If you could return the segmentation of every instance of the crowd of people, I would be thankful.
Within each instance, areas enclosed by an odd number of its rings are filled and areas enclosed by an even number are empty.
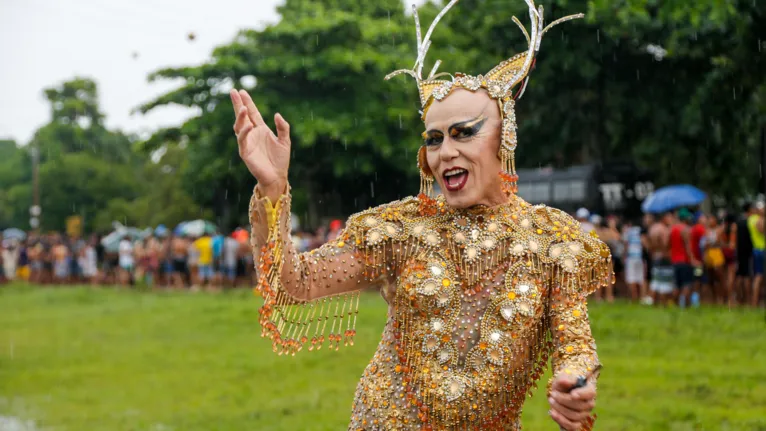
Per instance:
[[[617,216],[600,217],[582,208],[574,214],[586,232],[593,232],[608,245],[612,252],[617,283],[595,294],[597,300],[613,301],[616,295],[647,304],[676,304],[682,307],[698,305],[703,302],[720,304],[758,306],[761,300],[764,268],[764,203],[746,204],[741,214],[708,214],[682,209],[660,215],[646,215],[640,220],[622,219]],[[57,233],[38,235],[31,233],[24,241],[4,240],[0,257],[0,282],[17,279],[39,284],[96,284],[129,286],[140,285],[159,288],[215,290],[253,285],[254,269],[247,231],[239,229],[226,236],[219,234],[150,236],[141,240],[122,239],[117,250],[109,251],[96,234],[85,239]],[[292,239],[297,251],[310,251],[339,236],[344,226],[342,220],[334,220],[312,232],[295,229]]]
[[[252,257],[246,232],[238,231],[228,236],[218,234],[149,236],[142,239],[123,237],[115,249],[106,248],[98,235],[82,238],[55,233],[38,236],[32,233],[22,241],[4,239],[1,265],[0,280],[20,279],[38,284],[97,284],[131,286],[203,289],[217,290],[222,288],[250,285],[253,270]]]
[[[597,300],[613,301],[616,289],[632,300],[648,304],[666,305],[672,303],[681,307],[696,306],[703,302],[732,306],[739,305],[757,307],[761,303],[763,294],[764,250],[766,243],[764,235],[764,202],[745,204],[740,214],[722,212],[715,215],[685,208],[659,215],[645,214],[642,220],[622,220],[615,216],[603,218],[582,208],[575,214],[586,232],[594,231],[611,249],[618,283],[596,293]]]
[[[112,249],[104,246],[101,236],[94,234],[86,238],[55,232],[39,235],[31,231],[24,240],[3,238],[0,230],[0,283],[17,280],[46,285],[60,285],[81,284],[135,286],[143,285],[156,288],[219,290],[225,288],[252,286],[254,281],[254,268],[248,230],[237,229],[226,236],[220,234],[178,235],[169,232],[138,239],[126,236]],[[295,230],[292,237],[296,250],[307,251],[317,248],[326,242],[337,238],[343,227],[342,220],[332,220],[329,224],[318,228],[315,232]]]

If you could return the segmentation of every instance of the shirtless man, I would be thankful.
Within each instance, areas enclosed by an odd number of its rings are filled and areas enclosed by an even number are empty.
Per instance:
[[[188,270],[187,267],[187,256],[189,243],[183,236],[173,236],[171,240],[170,248],[170,257],[172,261],[173,268],[172,279],[173,286],[177,289],[182,290],[185,285],[184,279]]]
[[[674,222],[674,217],[672,213],[668,212],[651,224],[646,238],[652,264],[651,282],[650,286],[655,304],[663,304],[672,296],[674,289],[674,271],[669,258],[669,245],[670,227]]]

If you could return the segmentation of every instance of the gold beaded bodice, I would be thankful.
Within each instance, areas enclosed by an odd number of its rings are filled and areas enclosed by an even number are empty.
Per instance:
[[[349,430],[521,429],[519,419],[523,402],[539,379],[550,357],[555,374],[564,372],[596,379],[599,364],[589,326],[585,297],[595,289],[612,281],[611,258],[607,247],[593,236],[581,234],[578,223],[562,212],[545,206],[532,206],[515,196],[502,207],[461,210],[450,209],[440,197],[427,211],[420,200],[411,197],[353,215],[339,238],[310,253],[296,254],[289,237],[290,195],[285,193],[275,207],[255,194],[251,204],[252,240],[259,279],[255,290],[266,299],[259,316],[264,335],[272,339],[274,350],[281,354],[353,343],[359,294],[366,288],[377,287],[389,305],[388,319],[378,348],[357,387]]]

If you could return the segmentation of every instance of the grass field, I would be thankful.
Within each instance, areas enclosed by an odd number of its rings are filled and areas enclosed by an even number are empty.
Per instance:
[[[385,303],[376,295],[364,296],[357,346],[338,351],[302,352],[297,357],[280,357],[272,353],[269,344],[260,338],[256,312],[260,302],[245,291],[222,294],[150,293],[108,289],[72,288],[35,288],[16,285],[0,287],[0,417],[33,421],[36,430],[97,431],[324,430],[345,430],[356,382],[376,347],[385,318]],[[657,309],[624,304],[592,306],[592,324],[604,368],[599,388],[597,430],[766,430],[766,325],[762,312],[705,308],[699,310]],[[523,415],[526,430],[557,430],[548,417],[543,395],[530,399]]]

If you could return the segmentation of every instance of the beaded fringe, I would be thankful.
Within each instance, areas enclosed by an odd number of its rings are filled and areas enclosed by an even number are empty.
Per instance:
[[[452,243],[442,250],[446,258],[455,264],[465,290],[489,276],[495,270],[522,263],[548,285],[548,297],[542,319],[517,333],[518,339],[505,354],[509,361],[516,357],[528,357],[530,361],[507,370],[495,369],[500,375],[499,380],[490,387],[470,387],[470,393],[449,402],[441,385],[443,381],[434,380],[441,365],[434,363],[432,358],[420,353],[422,340],[411,335],[418,333],[418,323],[422,318],[412,306],[410,295],[398,291],[391,306],[395,307],[395,333],[397,358],[406,383],[402,397],[416,409],[424,427],[460,429],[468,429],[480,423],[484,430],[502,430],[519,415],[526,397],[531,396],[556,347],[550,328],[551,310],[550,295],[562,293],[571,298],[585,297],[598,288],[614,282],[611,261],[607,256],[575,271],[565,272],[559,264],[542,260],[538,254],[527,251],[520,255],[513,253],[510,241],[504,240],[491,251],[484,251],[478,259],[467,260],[464,246]],[[282,287],[281,277],[284,261],[284,240],[280,231],[281,214],[276,214],[269,226],[268,242],[262,246],[257,266],[259,276],[255,291],[264,297],[265,302],[259,311],[263,336],[272,340],[273,350],[279,354],[295,354],[308,344],[308,350],[319,350],[328,342],[328,348],[338,350],[340,344],[353,345],[361,293],[359,291],[301,303],[292,298]],[[371,282],[388,279],[397,274],[391,273],[391,267],[407,272],[411,261],[434,251],[434,247],[413,239],[402,241],[391,239],[372,244],[365,239],[369,229],[352,223],[337,245],[354,244],[365,261],[364,278]],[[468,364],[462,364],[460,375],[472,379]],[[592,428],[594,417],[590,417],[584,429]],[[518,373],[519,368],[530,372]]]
[[[280,355],[285,354],[294,355],[308,344],[308,351],[319,350],[327,343],[328,348],[338,350],[342,342],[345,346],[354,345],[355,330],[361,293],[357,291],[306,302],[298,302],[282,288],[281,275],[284,262],[284,240],[279,229],[279,222],[281,214],[277,214],[269,227],[268,241],[261,249],[260,257],[256,265],[259,276],[254,292],[264,298],[264,304],[259,310],[259,321],[262,330],[261,336],[272,340],[272,350]]]
[[[417,407],[419,419],[427,429],[470,429],[480,422],[483,430],[505,430],[510,419],[519,416],[526,398],[533,395],[555,349],[553,337],[550,331],[550,295],[562,288],[570,295],[584,295],[613,282],[613,274],[610,261],[605,261],[601,264],[574,275],[566,273],[553,265],[544,263],[535,257],[529,259],[525,256],[519,259],[529,261],[532,270],[540,273],[542,278],[550,281],[551,286],[542,319],[518,337],[528,341],[513,345],[509,358],[522,357],[530,353],[530,364],[521,368],[533,370],[529,373],[500,372],[500,379],[494,387],[472,388],[471,394],[453,402],[447,401],[438,385],[433,380],[433,371],[429,367],[440,367],[432,363],[429,357],[418,353],[423,340],[405,335],[416,332],[416,324],[418,320],[411,310],[410,299],[405,295],[397,295],[395,305],[398,310],[396,324],[397,339],[396,350],[407,382],[405,396],[407,402]],[[468,286],[486,276],[486,271],[497,267],[510,256],[504,243],[495,254],[485,259],[495,265],[462,265],[460,270]],[[461,262],[458,250],[450,248],[448,253],[453,255],[451,260]],[[583,430],[590,430],[595,420],[594,415],[586,420]]]

